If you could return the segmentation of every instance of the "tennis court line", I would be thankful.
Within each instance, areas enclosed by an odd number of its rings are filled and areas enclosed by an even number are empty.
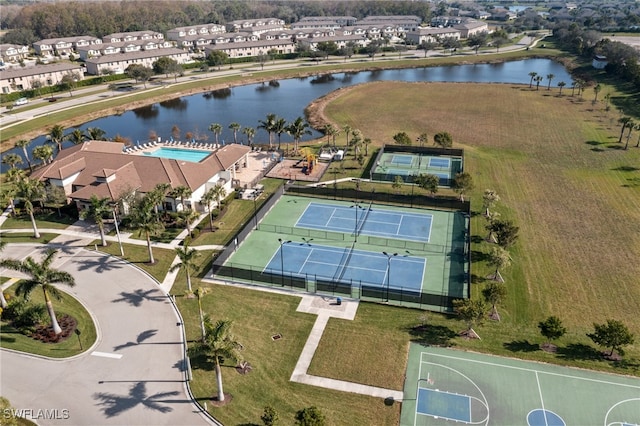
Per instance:
[[[544,404],[544,400],[541,387],[540,380],[539,381],[538,371],[535,371],[535,375],[539,394],[541,404],[541,408],[543,411],[545,420],[545,424],[547,424],[546,415],[546,410]]]
[[[621,386],[631,388],[640,389],[640,385],[634,385],[603,380],[582,377],[559,373],[549,372],[522,367],[513,366],[490,362],[457,357],[448,355],[438,354],[426,352],[421,353],[431,356],[453,359],[460,361],[486,365],[523,371],[528,372],[536,372],[553,376],[586,381],[610,385]],[[596,371],[585,371],[587,373],[608,374]],[[527,362],[523,360],[516,360],[518,361]],[[555,367],[564,367],[559,365],[558,365]]]

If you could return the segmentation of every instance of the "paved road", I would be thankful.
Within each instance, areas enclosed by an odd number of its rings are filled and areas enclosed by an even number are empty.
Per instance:
[[[62,410],[68,410],[69,419],[37,420],[40,425],[204,425],[208,423],[188,396],[185,384],[182,329],[179,325],[179,318],[173,306],[154,280],[138,269],[117,259],[79,248],[70,248],[60,252],[53,266],[72,273],[78,283],[73,289],[66,289],[85,305],[95,318],[99,334],[96,345],[81,355],[68,360],[49,360],[1,350],[0,394],[9,399],[17,409],[57,409],[60,417],[64,417]],[[29,244],[12,244],[2,255],[20,259],[29,255],[37,257],[44,248]],[[3,275],[14,276],[15,272],[5,271]]]

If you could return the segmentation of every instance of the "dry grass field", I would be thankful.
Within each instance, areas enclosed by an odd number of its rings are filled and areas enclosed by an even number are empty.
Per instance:
[[[583,99],[565,89],[561,98],[557,89],[529,89],[528,85],[382,82],[364,85],[343,91],[324,108],[324,116],[341,127],[346,124],[359,129],[377,145],[391,143],[394,133],[405,131],[414,139],[425,131],[431,137],[437,132],[446,131],[453,135],[454,147],[465,148],[466,170],[472,174],[477,188],[471,193],[474,212],[481,212],[481,194],[485,188],[495,189],[502,199],[497,208],[505,218],[513,219],[520,228],[520,240],[512,251],[513,265],[503,273],[510,292],[501,309],[504,326],[516,330],[535,330],[538,321],[552,314],[559,316],[572,333],[581,334],[592,330],[592,323],[612,318],[624,321],[640,341],[640,321],[637,316],[640,286],[640,148],[635,148],[639,133],[633,134],[627,152],[618,142],[620,112],[606,111],[604,102],[592,103],[593,93],[586,92]],[[485,235],[483,218],[478,214],[473,221],[475,263],[472,271],[480,284],[489,270],[481,259],[489,246],[480,239]],[[473,290],[476,297],[482,287],[479,283]],[[638,341],[630,352],[637,352],[640,345]]]

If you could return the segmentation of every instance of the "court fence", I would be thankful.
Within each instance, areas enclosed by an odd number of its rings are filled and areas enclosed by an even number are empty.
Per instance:
[[[278,188],[262,205],[255,213],[253,218],[233,237],[232,242],[213,260],[212,277],[225,281],[278,287],[318,294],[347,297],[366,301],[379,302],[440,312],[451,312],[453,308],[452,301],[461,297],[454,297],[441,293],[429,293],[417,291],[413,288],[383,288],[377,283],[351,280],[347,282],[336,282],[330,277],[323,277],[307,274],[299,276],[279,271],[267,270],[249,265],[227,262],[237,248],[248,236],[254,230],[317,238],[334,239],[345,238],[344,234],[300,228],[279,226],[259,223],[285,193],[315,197],[340,199],[353,201],[370,197],[375,203],[407,206],[406,197],[402,198],[393,194],[369,193],[352,189],[334,189],[318,187],[296,186],[289,183]],[[465,299],[470,297],[470,280],[471,274],[470,251],[470,239],[450,247],[418,242],[387,239],[370,236],[359,235],[360,242],[380,246],[419,251],[444,253],[462,255],[467,266],[464,276],[466,291]],[[411,205],[460,211],[467,215],[467,235],[469,235],[470,202],[444,198],[440,199],[422,196],[415,196],[410,201]]]

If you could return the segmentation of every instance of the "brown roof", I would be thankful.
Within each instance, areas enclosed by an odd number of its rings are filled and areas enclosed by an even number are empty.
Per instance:
[[[197,189],[218,173],[229,168],[251,149],[247,146],[235,144],[228,145],[214,152],[202,161],[198,163],[148,156],[126,154],[122,152],[123,144],[115,142],[91,141],[62,150],[53,162],[33,172],[33,177],[43,180],[68,178],[78,173],[72,184],[81,188],[71,194],[71,198],[88,199],[94,194],[100,197],[108,197],[115,199],[124,192],[134,189],[143,193],[151,191],[158,183],[169,183],[172,188],[183,185],[193,190]]]

